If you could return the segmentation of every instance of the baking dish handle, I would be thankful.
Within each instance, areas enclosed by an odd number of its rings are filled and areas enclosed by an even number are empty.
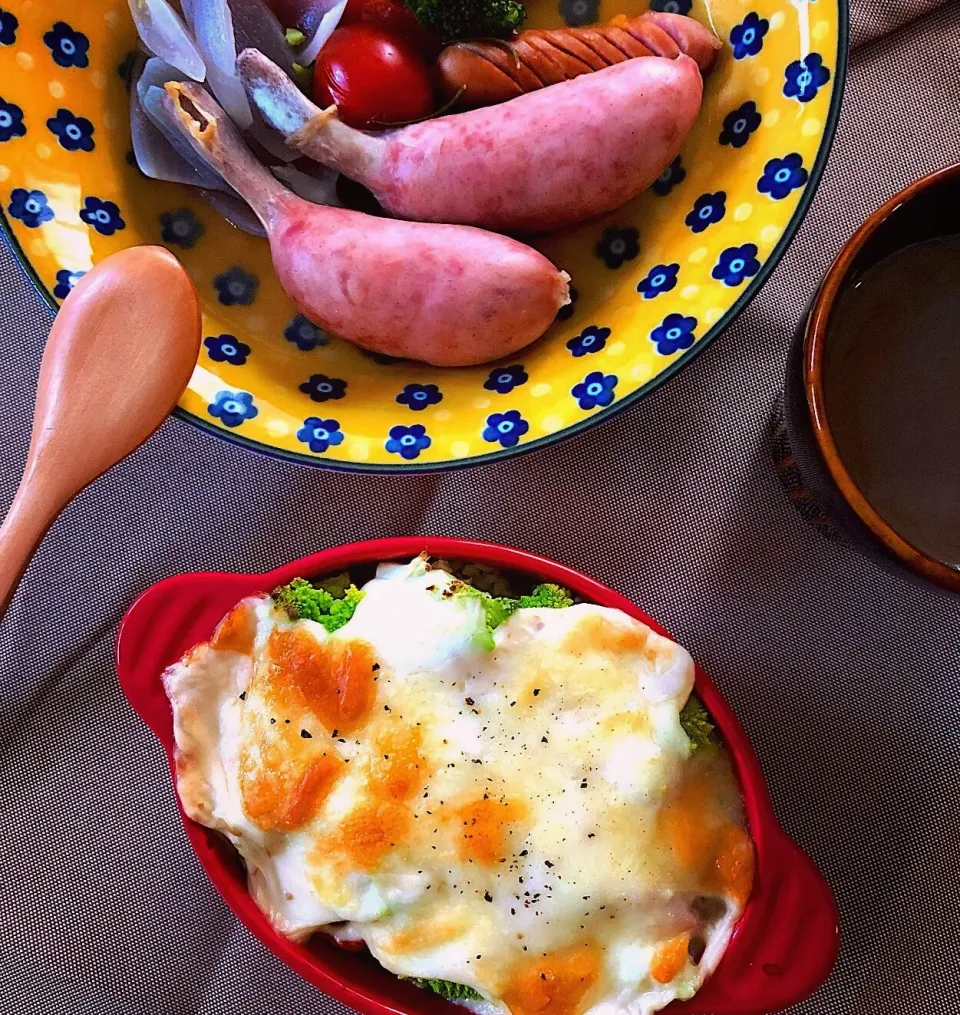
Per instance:
[[[124,616],[118,632],[116,646],[116,666],[121,688],[133,708],[167,748],[172,747],[172,720],[170,708],[159,675],[192,647],[210,637],[221,619],[242,598],[260,590],[265,578],[261,575],[219,573],[200,573],[176,576],[154,585],[141,594]]]
[[[780,1011],[808,996],[825,981],[835,963],[839,948],[839,918],[832,891],[809,857],[777,826],[769,830],[760,849],[754,890],[741,921],[715,974],[683,1011],[693,1015],[755,1015]]]

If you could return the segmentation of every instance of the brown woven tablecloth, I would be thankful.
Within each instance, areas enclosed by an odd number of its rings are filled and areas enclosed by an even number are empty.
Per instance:
[[[181,832],[161,751],[119,695],[112,664],[113,636],[122,611],[140,589],[169,573],[206,568],[260,570],[325,545],[381,535],[427,532],[474,536],[528,547],[583,569],[622,590],[667,625],[707,668],[740,715],[759,753],[784,825],[812,854],[836,889],[845,927],[842,956],[830,983],[796,1012],[865,1015],[960,1014],[960,768],[960,600],[904,583],[806,529],[781,495],[765,443],[768,414],[781,379],[788,336],[829,260],[865,215],[909,180],[960,158],[960,4],[954,0],[853,0],[853,53],[844,109],[832,157],[803,229],[759,296],[734,326],[675,381],[603,427],[533,455],[440,477],[370,477],[326,473],[268,460],[171,420],[147,446],[81,496],[54,527],[30,570],[0,635],[0,1013],[84,1013],[103,1015],[339,1015],[344,1011],[286,970],[240,927],[207,883]],[[10,501],[26,451],[33,386],[50,314],[6,249],[0,249],[0,510]]]

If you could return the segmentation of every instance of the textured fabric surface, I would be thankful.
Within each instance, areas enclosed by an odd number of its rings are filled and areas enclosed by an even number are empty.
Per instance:
[[[340,1015],[344,1011],[281,966],[238,925],[209,886],[181,833],[161,752],[120,696],[112,665],[112,640],[122,611],[140,589],[171,573],[205,568],[260,570],[333,543],[397,533],[447,533],[518,544],[581,568],[629,595],[670,628],[710,672],[739,714],[764,764],[777,812],[835,886],[843,921],[843,954],[829,984],[795,1011],[804,1015],[957,1015],[960,1005],[954,946],[960,929],[960,778],[956,762],[960,741],[960,601],[894,578],[809,529],[787,504],[771,463],[767,422],[782,373],[789,334],[832,256],[865,215],[909,180],[960,158],[960,4],[853,0],[856,41],[843,114],[831,162],[803,228],[765,288],[733,327],[673,382],[603,427],[534,455],[440,477],[368,477],[331,474],[257,457],[171,419],[148,445],[82,495],[55,525],[29,571],[0,634],[0,1012],[196,1015]],[[33,384],[50,315],[6,250],[0,256],[0,509],[10,501],[26,451]]]

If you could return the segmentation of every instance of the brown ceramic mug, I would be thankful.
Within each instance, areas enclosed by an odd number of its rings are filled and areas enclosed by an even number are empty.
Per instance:
[[[847,469],[836,443],[824,389],[825,357],[831,340],[830,325],[839,300],[871,267],[897,251],[922,241],[960,235],[960,164],[930,174],[906,188],[877,210],[846,244],[827,273],[806,316],[794,336],[788,360],[784,393],[784,418],[789,449],[802,482],[797,498],[810,501],[822,527],[829,527],[845,541],[885,567],[960,593],[960,570],[933,557],[904,539],[872,506]]]

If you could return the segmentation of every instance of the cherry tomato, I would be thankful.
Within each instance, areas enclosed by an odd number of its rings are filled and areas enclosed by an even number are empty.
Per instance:
[[[314,70],[314,99],[322,108],[336,103],[340,120],[349,125],[362,128],[391,123],[401,123],[425,117],[435,110],[432,72],[423,56],[408,42],[375,25],[361,22],[336,29],[320,52]]]
[[[404,39],[411,43],[430,60],[434,60],[442,48],[442,40],[439,35],[422,25],[409,7],[401,0],[349,0],[340,22],[341,26],[362,22],[372,23],[386,29],[393,35]]]

